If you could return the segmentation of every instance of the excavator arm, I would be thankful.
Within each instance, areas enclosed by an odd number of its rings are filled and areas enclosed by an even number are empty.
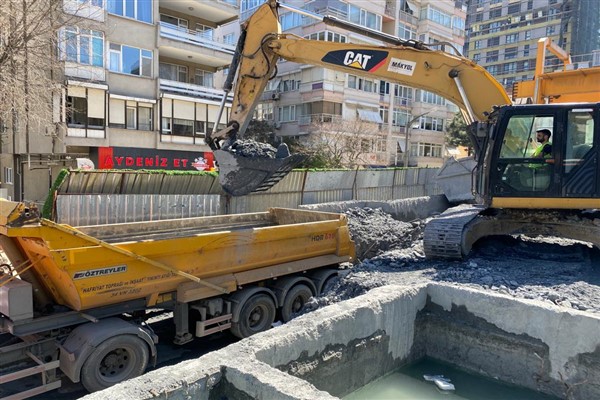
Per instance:
[[[210,139],[220,171],[221,184],[227,192],[236,195],[248,193],[264,187],[263,182],[283,172],[282,178],[298,160],[295,156],[276,158],[246,157],[233,154],[230,150],[238,136],[242,136],[251,119],[253,111],[270,79],[274,76],[278,58],[303,64],[319,66],[366,77],[379,79],[436,93],[457,105],[468,123],[486,121],[496,106],[510,104],[510,100],[503,88],[485,69],[465,58],[440,51],[431,50],[421,43],[396,40],[395,44],[388,46],[379,46],[309,40],[288,34],[282,34],[278,18],[278,2],[270,1],[261,6],[243,25],[237,53],[229,73],[236,74],[232,106],[228,127],[220,132],[215,132]],[[387,35],[381,34],[382,40],[388,41]],[[349,23],[336,21],[337,25]],[[374,36],[379,33],[370,31]],[[252,183],[246,183],[253,177]],[[233,80],[230,74],[229,83]]]

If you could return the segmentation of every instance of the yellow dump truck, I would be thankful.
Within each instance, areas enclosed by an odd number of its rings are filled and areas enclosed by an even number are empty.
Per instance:
[[[150,309],[172,310],[176,331],[175,342],[181,344],[198,337],[229,329],[240,338],[269,329],[277,316],[285,322],[312,296],[320,294],[329,280],[335,276],[340,263],[350,261],[355,255],[345,215],[291,209],[273,208],[266,212],[144,222],[77,227],[59,224],[40,217],[37,209],[22,203],[0,201],[0,245],[4,261],[0,280],[0,397],[6,396],[8,384],[28,377],[41,378],[38,386],[13,395],[17,398],[25,398],[59,387],[61,375],[82,384],[90,391],[99,390],[143,373],[148,364],[156,360],[156,337],[144,323]]]

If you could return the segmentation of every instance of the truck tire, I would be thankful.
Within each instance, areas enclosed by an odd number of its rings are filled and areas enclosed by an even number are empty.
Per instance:
[[[286,295],[282,305],[281,311],[281,315],[283,322],[287,322],[292,319],[293,314],[298,313],[305,305],[309,298],[313,296],[311,289],[307,286],[303,284],[298,284],[290,289]]]
[[[232,323],[231,331],[234,336],[242,339],[250,336],[256,333],[268,330],[274,322],[276,311],[275,304],[272,298],[268,294],[261,293],[250,297],[242,307],[239,317],[237,322]]]
[[[142,375],[146,368],[148,363],[149,355],[148,345],[141,339],[132,335],[118,335],[110,338],[99,344],[97,348],[91,353],[83,365],[81,373],[82,381],[85,388],[91,392],[101,390],[123,381]]]

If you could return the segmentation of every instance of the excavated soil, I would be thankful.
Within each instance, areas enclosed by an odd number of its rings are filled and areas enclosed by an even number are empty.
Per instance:
[[[409,285],[434,281],[499,293],[519,298],[551,303],[562,307],[600,314],[600,251],[587,244],[559,238],[497,237],[486,238],[477,243],[467,258],[461,261],[429,260],[424,259],[422,237],[426,220],[420,220],[409,223],[398,221],[379,209],[350,209],[346,213],[349,219],[350,230],[357,247],[357,263],[347,268],[324,296],[312,299],[305,308],[304,313],[338,301],[358,296],[375,287],[391,284]]]

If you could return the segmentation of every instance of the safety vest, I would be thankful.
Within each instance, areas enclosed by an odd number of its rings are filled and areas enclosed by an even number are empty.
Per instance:
[[[551,143],[546,143],[534,149],[532,156],[534,158],[540,158],[540,155],[544,153],[544,149],[548,146],[551,146]],[[545,153],[548,153],[544,155],[544,158],[550,158],[552,157],[551,152],[551,148]]]

